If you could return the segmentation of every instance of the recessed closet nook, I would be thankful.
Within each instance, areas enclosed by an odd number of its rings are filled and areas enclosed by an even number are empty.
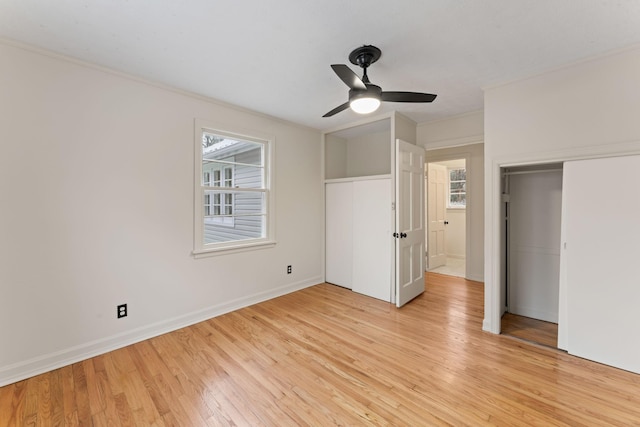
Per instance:
[[[396,186],[404,180],[407,190],[400,191],[406,195],[411,186],[422,180],[400,178],[396,184],[397,161],[411,158],[415,168],[414,174],[424,175],[424,150],[416,145],[416,123],[397,113],[391,113],[332,130],[323,134],[325,186],[325,281],[399,306],[424,291],[423,272],[424,237],[404,250],[400,270],[405,270],[406,276],[396,269],[396,245],[401,246],[412,239],[412,230],[424,227],[422,197],[414,202],[413,209],[396,209]],[[403,283],[416,282],[410,297],[402,296],[402,285],[396,290],[396,280]],[[400,149],[400,156],[395,154],[402,143],[404,148],[414,152],[408,154]],[[406,198],[399,203],[408,207]]]

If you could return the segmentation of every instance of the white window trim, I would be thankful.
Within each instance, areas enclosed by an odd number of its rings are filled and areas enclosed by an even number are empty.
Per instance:
[[[264,133],[230,126],[222,126],[203,119],[196,119],[194,133],[195,160],[194,187],[194,247],[192,255],[197,258],[235,253],[272,247],[276,245],[275,234],[275,193],[273,185],[275,142],[275,137]],[[263,144],[264,167],[265,209],[266,213],[265,228],[265,237],[256,239],[218,243],[214,245],[204,243],[204,211],[203,207],[204,193],[202,182],[203,173],[202,166],[202,135],[204,131],[216,134]],[[224,177],[221,173],[221,181]]]

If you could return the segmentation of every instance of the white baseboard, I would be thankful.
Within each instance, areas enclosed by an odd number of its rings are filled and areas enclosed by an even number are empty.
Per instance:
[[[494,326],[491,321],[489,319],[485,318],[484,320],[483,318],[482,329],[483,331],[495,334],[499,334],[500,332],[499,327],[498,330],[495,330],[491,327]]]
[[[319,276],[299,282],[282,286],[268,291],[241,298],[152,324],[119,334],[86,343],[56,352],[33,358],[7,366],[0,367],[0,387],[16,382],[102,354],[191,325],[213,318],[226,313],[318,284],[323,282],[323,278]]]
[[[475,274],[471,273],[473,274],[468,274],[466,277],[467,280],[470,280],[480,282],[484,282],[484,276],[482,275]]]

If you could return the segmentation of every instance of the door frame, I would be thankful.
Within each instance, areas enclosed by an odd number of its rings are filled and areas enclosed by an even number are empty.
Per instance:
[[[430,152],[447,149],[450,147],[443,147],[441,148],[436,148],[431,150],[427,149],[425,159],[425,167],[426,169],[429,163],[436,163],[453,160],[461,159],[465,159],[465,167],[467,171],[466,194],[467,193],[465,223],[465,262],[467,263],[471,256],[470,238],[471,224],[470,206],[472,205],[469,195],[475,191],[475,185],[478,185],[469,177],[473,177],[472,172],[471,152],[466,152],[454,154],[442,154],[430,155]],[[468,268],[465,268],[465,278],[468,279]],[[425,212],[427,207],[429,206],[425,206]]]
[[[503,231],[501,227],[501,170],[508,167],[554,163],[561,163],[566,161],[623,156],[628,155],[640,155],[640,141],[634,141],[626,143],[573,148],[559,151],[522,154],[493,158],[485,157],[485,223],[485,237],[484,241],[485,253],[484,267],[485,283],[483,331],[500,334],[501,302],[503,296],[502,289],[502,282],[504,275],[501,269],[501,243]],[[565,275],[561,265],[561,289],[564,285]]]

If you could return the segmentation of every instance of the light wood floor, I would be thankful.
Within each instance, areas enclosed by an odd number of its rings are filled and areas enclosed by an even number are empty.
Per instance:
[[[8,386],[0,388],[0,426],[53,425],[117,426],[176,425],[190,426],[213,425],[279,426],[376,425],[413,426],[446,425],[554,426],[621,426],[640,425],[640,376],[577,358],[560,351],[481,331],[483,284],[447,276],[428,274],[426,293],[399,310],[389,304],[328,284],[322,284],[189,327]]]
[[[502,334],[508,335],[550,347],[557,348],[558,330],[558,325],[553,323],[517,315],[510,313],[505,313],[502,318],[501,323],[501,328]]]

